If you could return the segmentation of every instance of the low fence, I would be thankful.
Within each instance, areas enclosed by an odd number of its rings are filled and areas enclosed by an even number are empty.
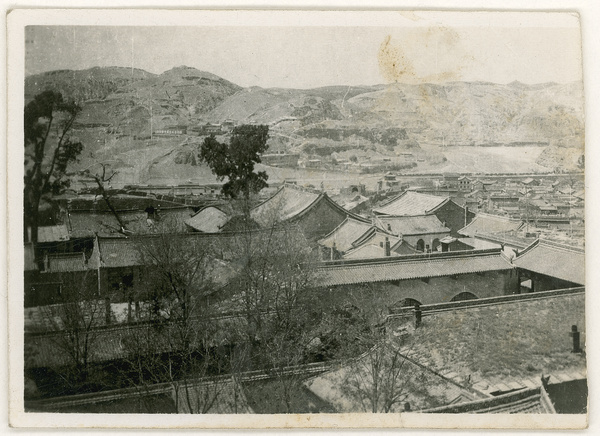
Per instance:
[[[565,295],[583,293],[585,292],[585,287],[575,287],[556,290],[518,294],[484,298],[426,305],[419,306],[422,316],[430,315],[441,312],[457,309],[461,309],[473,307],[479,307],[524,301],[548,298]],[[416,309],[413,305],[399,309],[398,311],[387,316],[388,320],[405,317],[413,313]]]
[[[177,384],[181,387],[183,383],[192,386],[198,386],[219,383],[239,382],[244,383],[272,379],[277,377],[298,376],[309,376],[319,374],[327,371],[340,362],[330,361],[328,362],[319,362],[285,367],[278,369],[264,369],[248,371],[237,374],[230,374],[192,379],[185,382],[181,380],[156,384],[98,392],[65,396],[39,400],[25,400],[25,409],[31,411],[37,411],[54,410],[91,404],[98,404],[138,397],[149,397],[164,394],[172,395]]]

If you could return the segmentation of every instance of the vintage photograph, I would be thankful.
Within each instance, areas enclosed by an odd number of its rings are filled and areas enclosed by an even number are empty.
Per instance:
[[[13,227],[23,246],[22,295],[22,328],[21,368],[11,369],[22,381],[21,405],[26,418],[49,413],[56,421],[81,414],[327,415],[356,414],[388,416],[423,422],[454,415],[517,415],[525,424],[531,415],[574,415],[576,426],[586,426],[588,407],[585,301],[585,126],[580,16],[561,12],[320,12],[196,11],[179,22],[166,12],[163,20],[112,20],[109,14],[77,21],[20,20],[23,50],[20,105],[9,108],[19,119],[22,163],[22,225]]]

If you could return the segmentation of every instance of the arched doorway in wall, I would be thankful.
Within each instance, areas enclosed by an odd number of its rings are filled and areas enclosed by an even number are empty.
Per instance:
[[[400,302],[400,306],[403,307],[408,307],[421,306],[421,302],[418,301],[418,300],[410,298],[405,298]]]
[[[434,238],[432,242],[432,251],[434,252],[441,251],[440,245],[440,241],[438,238]]]
[[[416,247],[417,251],[423,252],[425,248],[425,243],[423,239],[419,239],[417,242]]]
[[[474,294],[470,292],[463,292],[458,294],[451,299],[452,302],[461,301],[471,300],[480,298]]]
[[[404,298],[406,299],[399,300],[390,306],[390,309],[392,313],[397,312],[403,309],[409,308],[413,308],[418,305],[418,306],[422,306],[421,302],[415,299],[409,298]]]

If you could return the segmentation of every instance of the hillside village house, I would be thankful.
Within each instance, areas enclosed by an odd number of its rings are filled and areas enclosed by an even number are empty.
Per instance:
[[[465,176],[462,176],[458,178],[458,189],[461,191],[471,191],[473,188],[473,181],[474,180],[469,177]]]
[[[168,126],[154,130],[153,134],[160,136],[175,136],[188,134],[187,133],[188,126],[184,125],[175,125],[171,126]]]

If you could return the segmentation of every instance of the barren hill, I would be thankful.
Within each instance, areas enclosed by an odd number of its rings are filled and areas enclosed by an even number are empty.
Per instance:
[[[58,70],[29,76],[25,78],[25,100],[29,100],[39,93],[45,90],[54,90],[62,93],[64,98],[82,102],[93,99],[101,99],[129,84],[137,81],[153,77],[153,74],[143,70],[121,67],[96,67],[84,70]]]
[[[115,67],[73,71],[56,71],[28,77],[25,83],[26,96],[30,97],[47,88],[59,90],[67,97],[81,101],[84,109],[77,121],[83,126],[104,126],[109,133],[134,138],[149,138],[151,129],[180,124],[191,126],[208,122],[219,123],[229,119],[239,123],[269,124],[271,128],[270,146],[272,151],[290,151],[308,156],[327,157],[337,152],[350,155],[398,156],[407,151],[420,150],[419,144],[431,147],[519,145],[535,145],[549,147],[540,157],[538,164],[550,169],[562,165],[569,166],[583,154],[584,130],[582,83],[564,84],[550,83],[531,85],[520,83],[498,84],[483,82],[455,82],[415,85],[398,83],[370,86],[334,86],[311,89],[243,88],[211,73],[181,65],[158,75],[139,70]]]

